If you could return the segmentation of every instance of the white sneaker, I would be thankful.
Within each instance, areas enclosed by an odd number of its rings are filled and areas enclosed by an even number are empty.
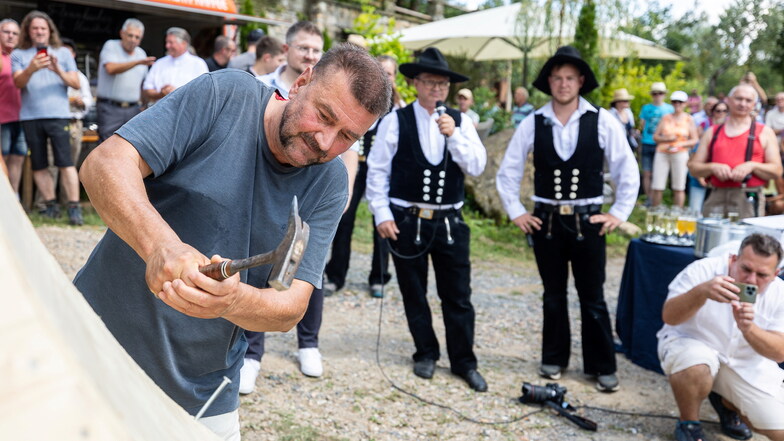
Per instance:
[[[310,377],[320,377],[323,373],[322,358],[318,348],[301,348],[298,353],[300,364],[300,369],[303,374]]]
[[[244,395],[252,393],[255,390],[256,382],[260,369],[260,361],[254,360],[256,359],[245,358],[240,373],[239,393]]]

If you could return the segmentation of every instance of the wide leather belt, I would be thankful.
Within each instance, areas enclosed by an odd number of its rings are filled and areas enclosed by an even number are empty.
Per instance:
[[[103,98],[98,98],[97,101],[100,102],[107,103],[118,107],[125,108],[141,105],[140,104],[139,102],[129,102],[117,101],[109,99]]]
[[[535,210],[540,210],[549,213],[554,213],[562,215],[585,214],[599,212],[601,211],[601,205],[597,204],[579,205],[556,205],[539,202],[535,202]]]
[[[424,219],[440,219],[452,214],[458,213],[460,209],[451,208],[447,209],[437,209],[423,208],[415,206],[405,207],[393,204],[389,206],[394,210],[400,211],[410,215]]]

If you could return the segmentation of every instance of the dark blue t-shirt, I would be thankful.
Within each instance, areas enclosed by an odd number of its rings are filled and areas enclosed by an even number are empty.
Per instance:
[[[244,71],[223,70],[200,76],[134,118],[116,132],[134,146],[154,172],[144,182],[151,203],[183,241],[208,256],[215,254],[230,258],[242,258],[273,250],[284,236],[292,197],[297,195],[301,218],[310,225],[310,241],[296,277],[319,287],[328,249],[347,199],[347,174],[341,160],[299,169],[282,165],[273,158],[266,141],[263,124],[264,111],[273,91]],[[238,407],[239,372],[247,345],[241,329],[225,319],[197,319],[178,312],[153,296],[145,282],[145,262],[121,239],[109,229],[75,279],[75,284],[123,347],[160,387],[189,413],[196,414],[226,375],[233,381],[210,407],[205,417],[232,411]],[[268,265],[244,272],[241,281],[264,288],[270,269]]]

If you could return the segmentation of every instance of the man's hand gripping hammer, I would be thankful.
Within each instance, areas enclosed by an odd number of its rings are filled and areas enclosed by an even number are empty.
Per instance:
[[[275,250],[243,259],[229,260],[200,267],[200,272],[216,280],[223,280],[243,270],[266,264],[272,264],[268,285],[277,290],[281,291],[289,289],[295,274],[302,260],[309,238],[309,227],[307,223],[302,221],[298,212],[298,205],[296,195],[292,201],[286,234]]]

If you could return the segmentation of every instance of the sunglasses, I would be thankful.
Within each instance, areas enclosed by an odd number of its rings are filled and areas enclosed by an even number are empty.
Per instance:
[[[666,93],[664,92],[651,92],[651,95],[663,95]]]
[[[683,104],[686,102],[682,101],[672,100],[671,103],[674,104]]]

